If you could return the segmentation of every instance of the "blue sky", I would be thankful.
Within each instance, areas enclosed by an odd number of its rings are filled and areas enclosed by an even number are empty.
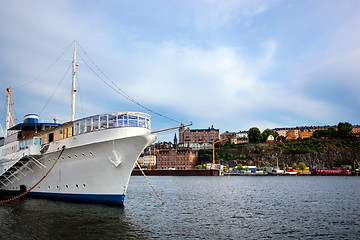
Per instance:
[[[76,39],[85,53],[78,48],[79,54],[83,59],[78,68],[78,88],[76,118],[102,113],[120,111],[148,111],[127,100],[111,89],[88,68],[89,56],[107,77],[135,100],[150,109],[177,121],[187,123],[193,121],[193,128],[207,128],[212,125],[222,132],[245,130],[255,126],[261,129],[310,125],[334,125],[340,122],[360,123],[360,80],[360,1],[355,0],[273,1],[250,0],[224,1],[206,0],[107,1],[10,1],[0,0],[0,48],[1,96],[0,120],[4,129],[6,94],[6,87],[12,87],[17,122],[22,121],[23,116],[29,113],[40,113],[40,120],[49,122],[56,116],[62,123],[70,120],[70,100],[71,74],[67,70],[71,63],[72,53],[71,44]],[[177,123],[150,112],[153,122],[153,130],[177,125]],[[159,135],[159,140],[172,140],[174,132]],[[38,78],[57,58],[56,64]],[[50,102],[46,104],[59,84]]]

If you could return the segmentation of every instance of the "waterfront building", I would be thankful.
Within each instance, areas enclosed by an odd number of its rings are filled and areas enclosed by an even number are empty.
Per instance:
[[[200,129],[180,128],[179,131],[179,146],[182,147],[189,147],[195,150],[208,149],[212,149],[212,143],[216,140],[220,139],[220,130],[213,127],[206,129]]]
[[[154,169],[156,165],[156,156],[157,152],[155,151],[151,151],[151,155],[149,151],[142,153],[138,159],[138,162],[142,168],[147,169],[149,169],[150,167],[150,163],[151,161],[151,169]]]
[[[171,148],[167,149],[159,149],[158,151],[157,158],[157,162],[156,169],[170,169],[179,170],[192,169],[197,165],[198,159],[198,151],[193,150],[190,148]]]
[[[359,134],[360,132],[360,125],[353,125],[352,128],[353,126],[352,131],[352,133],[355,134]]]

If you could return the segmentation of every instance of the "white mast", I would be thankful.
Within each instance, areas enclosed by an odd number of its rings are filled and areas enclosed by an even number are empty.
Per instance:
[[[76,40],[74,40],[74,45],[73,62],[73,68],[72,85],[72,90],[71,92],[72,96],[72,100],[71,109],[72,107],[71,114],[71,121],[74,121],[75,119],[75,96],[76,92],[75,85],[76,67]]]
[[[8,88],[6,89],[8,93],[7,96],[7,108],[6,123],[6,127],[4,137],[7,137],[8,135],[8,129],[13,126],[15,125],[14,106],[12,98],[12,94],[10,88]],[[10,134],[12,133],[11,131]]]
[[[3,137],[7,137],[7,131],[10,127],[10,90],[9,88],[5,89],[8,91],[7,98],[7,110],[6,121],[5,132],[5,136]]]

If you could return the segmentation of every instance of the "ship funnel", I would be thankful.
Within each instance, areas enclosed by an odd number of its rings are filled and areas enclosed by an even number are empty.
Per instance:
[[[34,123],[38,123],[39,117],[37,114],[27,114],[29,115],[25,115],[24,118],[24,123],[31,123],[29,124]]]

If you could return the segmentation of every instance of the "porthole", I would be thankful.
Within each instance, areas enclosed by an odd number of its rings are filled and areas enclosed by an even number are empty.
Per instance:
[[[94,154],[91,152],[90,152],[89,151],[90,155]]]
[[[66,188],[68,188],[68,185],[66,185]]]
[[[84,185],[83,183],[83,187],[86,187],[85,183]]]
[[[59,189],[59,186],[56,187]]]
[[[61,158],[64,159],[64,157]]]
[[[77,157],[77,154],[73,155],[76,157]]]
[[[68,154],[68,158],[70,159],[71,158]]]
[[[78,187],[78,184],[76,184],[76,187]]]
[[[83,154],[82,152],[82,156],[85,156],[84,152]]]
[[[50,189],[50,186],[47,187]]]

